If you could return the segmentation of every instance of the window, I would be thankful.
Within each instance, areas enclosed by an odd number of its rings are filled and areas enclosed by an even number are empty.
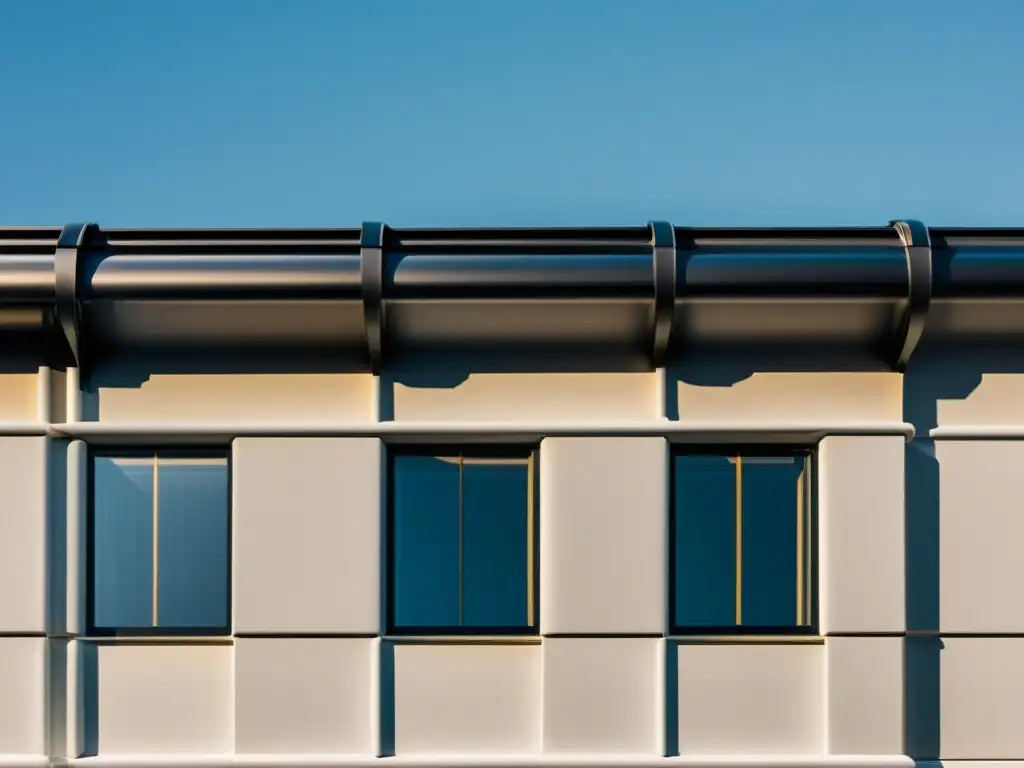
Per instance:
[[[94,453],[91,466],[90,631],[148,634],[212,634],[229,632],[229,584],[230,564],[228,460],[224,454],[162,452]]]
[[[390,457],[390,632],[415,634],[532,634],[537,628],[536,461],[533,451],[503,452],[478,450],[396,454]]]
[[[812,592],[813,575],[810,455],[759,455],[740,452],[734,455],[676,454],[673,458],[671,592],[673,632],[809,632],[814,624]]]

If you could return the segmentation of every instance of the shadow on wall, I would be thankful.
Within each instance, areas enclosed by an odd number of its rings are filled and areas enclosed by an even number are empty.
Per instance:
[[[99,695],[98,650],[96,642],[79,641],[79,669],[81,697],[81,725],[80,742],[76,745],[72,745],[73,757],[94,757],[98,755],[99,742]]]
[[[704,405],[710,405],[707,395],[717,398],[714,392],[699,395],[699,389],[722,390],[743,385],[758,374],[833,374],[862,373],[885,374],[890,370],[872,349],[845,349],[812,347],[798,348],[770,345],[738,346],[712,352],[698,350],[684,351],[678,361],[669,363],[666,369],[666,378],[664,412],[669,420],[681,419],[680,391],[697,387],[698,402],[687,404],[686,408],[701,411]],[[772,392],[763,392],[764,404],[776,408],[779,404],[779,395],[787,392],[793,397],[792,386],[794,379],[779,386],[771,386]],[[815,386],[809,377],[806,382]]]
[[[368,372],[368,365],[339,349],[306,347],[286,349],[261,349],[257,351],[236,350],[215,352],[191,349],[151,349],[143,353],[133,352],[114,355],[108,353],[90,366],[87,380],[83,382],[82,418],[87,421],[98,421],[100,408],[100,389],[141,389],[153,376],[323,374],[339,374]]]
[[[59,335],[46,331],[29,332],[16,327],[15,331],[9,327],[5,328],[4,318],[0,315],[0,349],[4,350],[0,363],[0,374],[35,374],[40,366],[49,364],[56,368],[62,368],[69,355],[65,344]]]
[[[68,442],[63,440],[52,440],[48,442],[47,458],[48,496],[47,500],[48,532],[47,543],[49,560],[48,609],[50,626],[66,630],[68,596],[67,561],[68,471]]]
[[[463,347],[457,350],[433,349],[401,353],[388,358],[381,375],[379,408],[381,421],[396,420],[396,389],[401,387],[425,390],[453,390],[468,382],[473,374],[566,374],[637,373],[650,372],[650,362],[642,353],[630,351],[611,355],[606,348],[588,347],[539,349],[535,345],[528,348],[481,348]]]
[[[976,344],[954,348],[945,345],[941,350],[923,344],[913,358],[903,379],[904,419],[914,425],[917,438],[907,446],[905,471],[906,603],[907,629],[925,634],[906,641],[905,717],[907,754],[919,761],[938,761],[941,751],[941,654],[944,644],[939,636],[940,622],[941,470],[934,440],[928,435],[941,421],[969,424],[998,423],[984,417],[1007,405],[1007,392],[998,387],[986,393],[982,383],[1002,374],[1024,374],[1024,351],[1008,345]]]
[[[91,368],[88,385],[90,389],[104,387],[139,388],[154,375],[178,375],[281,374],[298,373],[309,374],[366,372],[368,368],[364,362],[354,359],[342,349],[309,348],[263,349],[249,353],[244,350],[231,350],[219,352],[185,349],[148,350],[144,353],[135,352],[107,356],[97,361]]]
[[[380,757],[393,757],[395,753],[396,738],[395,711],[395,669],[394,644],[382,640],[379,645],[379,697]]]
[[[924,438],[939,424],[941,415],[943,422],[955,417],[961,424],[969,417],[974,424],[983,424],[985,405],[981,400],[983,383],[989,389],[1003,376],[1010,374],[1024,374],[1024,350],[1013,345],[977,344],[953,346],[944,345],[940,349],[924,344],[915,354],[904,376],[904,419],[915,426],[917,436]],[[970,398],[979,404],[966,414],[963,407]],[[993,392],[987,399],[1000,396],[1000,392]],[[999,415],[1005,420],[1008,413],[1004,412]],[[1004,407],[1009,403],[1000,403]]]
[[[941,651],[944,645],[937,634],[939,628],[940,550],[940,473],[933,440],[922,438],[906,445],[905,468],[905,532],[906,624],[909,631],[930,633],[924,636],[906,638],[905,650],[905,748],[908,755],[918,760],[937,760],[940,754],[941,740]]]
[[[664,713],[665,721],[665,740],[664,749],[666,757],[676,757],[680,755],[679,736],[679,679],[678,666],[679,646],[677,642],[667,641],[664,644],[665,655],[665,709]]]
[[[0,376],[14,374],[34,374],[38,373],[39,368],[44,362],[38,359],[34,360],[27,356],[9,358],[5,349],[5,354],[0,360]]]

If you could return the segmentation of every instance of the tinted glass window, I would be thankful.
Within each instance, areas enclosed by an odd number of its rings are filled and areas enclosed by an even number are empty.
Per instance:
[[[392,464],[392,630],[396,631],[507,632],[529,631],[535,624],[533,458],[529,456],[476,456],[457,453],[451,456],[395,455]]]
[[[673,541],[673,624],[678,630],[745,628],[781,629],[805,627],[810,625],[811,522],[807,459],[803,456],[755,456],[678,455],[674,458]]]
[[[152,455],[146,456],[96,455],[93,460],[92,538],[92,624],[97,630],[226,630],[229,623],[230,548],[228,463],[225,457]]]

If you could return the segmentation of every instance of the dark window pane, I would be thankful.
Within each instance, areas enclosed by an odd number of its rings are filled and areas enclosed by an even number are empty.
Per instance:
[[[528,469],[526,460],[500,463],[478,463],[468,460],[463,466],[463,626],[468,627],[528,627],[528,570],[527,517],[529,509],[527,494]]]
[[[459,468],[456,460],[421,456],[398,456],[393,463],[394,622],[398,627],[457,627],[459,622]]]
[[[93,464],[93,625],[102,629],[151,627],[153,623],[152,599],[153,589],[153,459],[95,457]]]
[[[675,624],[680,627],[726,627],[736,624],[736,466],[728,458],[719,456],[677,456],[674,461],[675,481],[674,513],[675,517]]]
[[[229,505],[228,468],[226,459],[163,459],[158,459],[158,625],[167,628],[221,628],[229,626]]]
[[[742,623],[749,626],[772,627],[797,626],[797,492],[798,478],[803,464],[802,459],[790,458],[781,459],[743,459],[743,530]]]

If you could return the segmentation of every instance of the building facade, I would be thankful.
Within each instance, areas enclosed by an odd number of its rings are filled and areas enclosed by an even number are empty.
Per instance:
[[[524,230],[399,230],[372,223],[352,230],[113,230],[90,225],[0,231],[0,768],[60,764],[154,766],[442,764],[461,765],[782,765],[896,768],[919,762],[1024,760],[1024,557],[1019,468],[1024,460],[1024,230],[931,229],[909,221],[858,229],[690,229],[659,223],[633,228]]]

